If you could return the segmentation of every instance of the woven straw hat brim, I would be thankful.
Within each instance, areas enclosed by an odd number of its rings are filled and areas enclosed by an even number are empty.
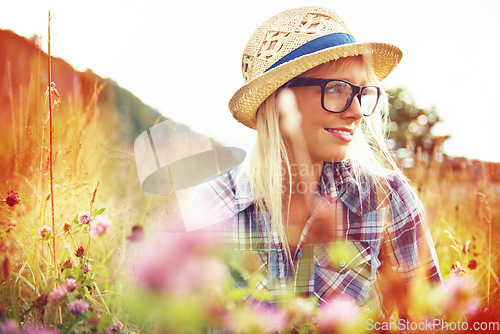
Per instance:
[[[385,79],[389,74],[398,64],[402,57],[402,51],[397,47],[388,43],[356,43],[352,44],[347,44],[326,49],[294,59],[256,77],[247,83],[234,94],[229,103],[229,107],[233,117],[246,126],[255,130],[257,109],[271,94],[284,84],[293,78],[321,64],[341,58],[362,55],[366,55],[369,60],[378,79],[381,80]]]

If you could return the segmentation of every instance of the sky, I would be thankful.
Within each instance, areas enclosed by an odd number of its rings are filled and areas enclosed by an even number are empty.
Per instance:
[[[35,34],[42,37],[42,46],[46,52],[48,10],[51,10],[51,54],[62,58],[81,72],[89,68],[102,77],[111,79],[163,114],[217,140],[227,146],[239,147],[249,152],[255,140],[255,132],[234,121],[229,111],[228,103],[233,93],[243,85],[241,70],[241,56],[246,43],[253,31],[266,19],[283,10],[304,5],[319,5],[334,9],[348,25],[358,41],[389,42],[401,47],[404,54],[401,64],[383,83],[384,88],[403,87],[409,92],[418,107],[427,108],[434,106],[444,122],[435,128],[435,135],[452,135],[444,147],[445,154],[489,161],[500,162],[500,151],[495,143],[500,142],[500,107],[496,102],[500,87],[496,87],[500,72],[498,63],[500,26],[500,0],[433,0],[405,1],[401,0],[311,1],[286,0],[214,1],[91,0],[85,1],[3,0],[0,12],[0,29],[9,29],[28,38]]]

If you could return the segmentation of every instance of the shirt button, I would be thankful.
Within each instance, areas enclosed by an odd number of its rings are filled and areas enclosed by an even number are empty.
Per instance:
[[[346,265],[346,261],[342,260],[339,262],[339,266],[341,267],[345,267]]]

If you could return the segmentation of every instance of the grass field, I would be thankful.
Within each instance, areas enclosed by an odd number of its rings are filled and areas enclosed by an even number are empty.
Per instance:
[[[230,290],[230,297],[217,296],[218,304],[201,307],[199,298],[178,298],[168,294],[159,302],[154,293],[130,289],[128,260],[134,256],[137,246],[134,241],[142,227],[147,235],[165,224],[174,224],[178,216],[175,198],[143,193],[139,184],[132,147],[121,142],[115,132],[116,116],[106,113],[105,105],[95,103],[102,90],[99,86],[89,99],[83,100],[72,94],[52,94],[53,131],[51,135],[48,95],[39,91],[40,83],[34,78],[29,86],[19,88],[19,96],[12,93],[8,109],[10,122],[2,125],[3,131],[0,153],[1,170],[0,197],[7,197],[10,190],[17,192],[20,202],[12,206],[0,202],[0,261],[2,265],[0,289],[0,321],[3,332],[9,325],[15,331],[35,323],[68,332],[166,332],[166,328],[176,328],[180,331],[193,332],[203,324],[217,325],[206,319],[210,315],[216,317],[222,305],[233,311],[232,316],[245,324],[246,332],[260,332],[264,317],[238,305],[237,300],[246,292]],[[442,274],[446,278],[457,271],[456,261],[479,288],[473,295],[479,299],[481,308],[500,311],[498,271],[499,243],[498,220],[500,209],[500,177],[498,165],[486,163],[444,159],[437,154],[429,161],[422,161],[416,154],[415,166],[405,171],[424,204],[440,262]],[[89,211],[107,232],[101,234],[97,225],[87,224],[83,216]],[[153,306],[164,309],[159,316],[174,318],[155,323],[156,318],[150,312]],[[314,314],[308,303],[294,302],[303,315]],[[303,320],[303,334],[316,328],[309,320]],[[76,287],[71,284],[70,277],[77,281]],[[54,173],[52,186],[50,173],[51,167]],[[52,211],[51,191],[54,204]]]

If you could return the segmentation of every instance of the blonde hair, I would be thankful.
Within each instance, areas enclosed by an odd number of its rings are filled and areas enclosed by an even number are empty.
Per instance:
[[[256,211],[263,214],[269,238],[276,234],[284,246],[288,258],[292,259],[287,240],[287,229],[283,215],[284,204],[282,196],[285,190],[291,191],[291,187],[284,186],[291,184],[290,161],[290,154],[280,127],[279,116],[277,109],[277,90],[261,104],[258,110],[256,126],[257,134],[257,140],[248,164],[248,175],[253,193]],[[349,148],[347,158],[351,162],[352,172],[359,186],[361,186],[360,175],[371,178],[377,189],[387,189],[384,177],[390,173],[397,173],[402,175],[386,142],[388,119],[388,104],[386,92],[382,88],[382,95],[379,101],[377,112],[367,118],[363,117],[360,127],[361,131],[356,131]],[[320,65],[306,72],[305,75],[312,75],[316,72],[330,66],[338,70],[353,63],[356,57],[347,57]],[[369,84],[380,86],[380,82],[375,75],[365,56],[357,56],[363,58],[367,71]],[[381,198],[386,196],[386,191],[377,191],[377,196]],[[289,202],[286,208],[288,213],[289,207]],[[284,180],[287,174],[289,179]]]

